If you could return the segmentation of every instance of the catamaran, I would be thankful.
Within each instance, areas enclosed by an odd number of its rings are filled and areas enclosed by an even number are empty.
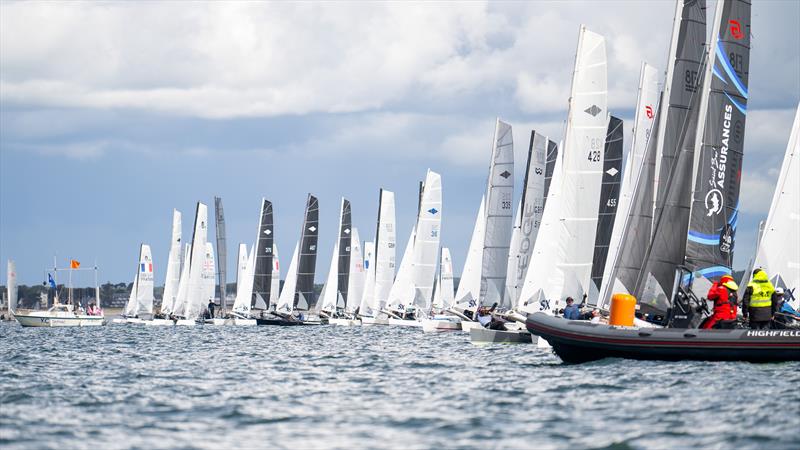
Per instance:
[[[342,197],[340,208],[339,221],[337,229],[337,238],[335,242],[331,261],[327,278],[322,290],[318,304],[319,316],[330,320],[335,318],[348,319],[344,315],[344,310],[348,297],[348,293],[351,253],[351,235],[352,231],[350,202]]]
[[[172,231],[169,250],[164,288],[161,305],[159,313],[151,320],[147,320],[143,323],[147,326],[169,326],[174,325],[174,321],[169,318],[173,311],[176,305],[176,299],[181,277],[181,266],[183,259],[181,254],[182,218],[181,214],[178,210],[173,210]]]
[[[284,326],[305,325],[317,325],[321,323],[318,317],[310,314],[316,313],[317,298],[314,291],[314,281],[317,251],[319,218],[318,200],[315,196],[308,194],[300,240],[294,250],[284,285],[274,309],[270,309],[269,313],[257,318],[258,325],[280,325]]]
[[[70,260],[69,269],[58,269],[54,262],[54,277],[48,276],[48,281],[54,292],[54,305],[46,310],[36,310],[30,311],[25,314],[18,312],[13,315],[22,327],[74,327],[101,326],[105,324],[105,320],[102,310],[98,306],[92,314],[87,314],[73,297],[72,276],[74,271],[94,271],[95,291],[95,298],[99,305],[100,293],[98,284],[97,267],[89,268],[81,268],[77,261]],[[59,270],[67,270],[69,275],[67,304],[60,303],[57,286],[57,274]]]
[[[153,292],[154,280],[152,254],[149,245],[141,243],[140,247],[139,258],[130,295],[125,307],[122,318],[115,318],[112,322],[117,323],[142,324],[144,320],[152,318],[154,297]]]
[[[212,317],[205,320],[205,324],[222,325],[226,325],[227,307],[227,291],[226,286],[227,282],[226,278],[227,272],[227,249],[225,228],[224,211],[221,197],[214,197],[215,207],[215,233],[216,237],[218,261],[216,265],[219,285],[219,296],[220,302],[217,317]]]
[[[382,312],[386,307],[395,278],[396,254],[396,225],[394,193],[382,188],[379,193],[379,203],[377,224],[374,247],[373,263],[367,265],[367,271],[364,292],[360,306],[358,316],[361,321],[362,325],[388,325],[388,317]]]
[[[439,261],[439,268],[435,282],[431,313],[431,317],[422,320],[422,328],[424,332],[453,331],[461,330],[461,321],[459,317],[446,313],[454,304],[453,266],[449,248],[442,246]]]
[[[208,210],[205,204],[197,202],[191,247],[186,253],[181,277],[176,298],[176,306],[173,312],[176,325],[194,326],[201,316],[201,312],[209,299],[208,286],[211,285],[210,296],[213,296],[214,271],[213,254],[213,248],[210,253],[207,244],[207,230]],[[209,255],[213,260],[207,262]]]

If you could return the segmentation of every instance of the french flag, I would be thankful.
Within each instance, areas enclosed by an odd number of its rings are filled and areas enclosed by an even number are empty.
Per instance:
[[[147,272],[151,273],[153,271],[152,267],[152,263],[141,263],[141,271],[142,273]]]

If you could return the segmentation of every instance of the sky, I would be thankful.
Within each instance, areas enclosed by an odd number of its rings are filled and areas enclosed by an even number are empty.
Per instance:
[[[579,26],[583,24],[607,38],[610,112],[625,120],[626,148],[632,124],[641,61],[665,69],[675,5],[673,0],[643,2],[581,1],[430,3],[324,3],[212,2],[206,3],[160,2],[0,2],[0,260],[15,259],[20,284],[39,283],[56,255],[62,267],[69,257],[100,268],[101,281],[132,282],[140,242],[152,245],[158,282],[163,283],[174,207],[183,212],[184,236],[190,237],[196,201],[213,206],[213,195],[222,196],[226,217],[229,273],[233,274],[236,244],[255,240],[260,200],[264,196],[274,203],[276,242],[285,268],[299,236],[306,194],[319,196],[321,217],[317,280],[324,280],[333,249],[341,195],[352,201],[353,221],[365,241],[374,237],[379,187],[396,192],[399,249],[403,249],[415,219],[418,184],[429,167],[443,175],[442,245],[451,248],[456,275],[460,274],[486,178],[496,116],[512,124],[516,155],[516,179],[519,187],[531,128],[559,141],[563,134]],[[760,0],[753,2],[751,67],[741,202],[734,266],[743,269],[753,251],[758,221],[766,216],[800,94],[800,2]]]

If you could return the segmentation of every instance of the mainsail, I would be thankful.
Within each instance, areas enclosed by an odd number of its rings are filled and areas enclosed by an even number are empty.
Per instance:
[[[246,271],[250,257],[249,257],[246,244],[240,243],[238,247],[237,258],[237,276],[236,280],[237,286],[237,296],[241,289],[246,276]],[[250,303],[248,300],[248,304]]]
[[[800,206],[800,174],[798,158],[800,154],[800,105],[798,105],[788,144],[764,229],[763,236],[756,252],[755,267],[762,267],[772,279],[774,284],[785,289],[787,300],[793,300],[797,308],[800,291],[796,291],[800,283]]]
[[[346,313],[353,314],[360,304],[363,294],[365,282],[365,276],[364,261],[362,253],[360,238],[357,228],[353,227],[350,236],[349,272],[348,283],[346,290],[347,294],[345,307]]]
[[[297,279],[297,271],[299,255],[299,243],[295,246],[287,273],[283,288],[281,291],[276,308],[277,311],[287,313],[291,313],[294,308],[294,303],[296,295]]]
[[[534,255],[532,263],[533,270],[529,270],[520,297],[521,302],[530,304],[531,300],[542,302],[543,310],[557,309],[567,295],[579,299],[589,291],[593,252],[597,228],[597,215],[603,169],[603,150],[607,127],[607,74],[605,44],[605,38],[581,26],[574,72],[563,154],[563,165],[559,190],[560,201],[558,205],[558,224],[551,215],[550,231],[555,247]]]
[[[439,250],[442,210],[442,190],[441,175],[429,169],[427,172],[420,204],[420,209],[416,226],[413,255],[413,279],[414,294],[413,299],[408,299],[418,308],[428,312],[432,299],[432,293],[436,270],[436,266]],[[502,260],[505,265],[505,257]]]
[[[413,273],[413,252],[416,228],[412,228],[411,233],[407,242],[395,280],[391,287],[386,304],[386,309],[394,311],[399,311],[403,310],[408,299],[413,299],[414,294]]]
[[[182,257],[181,274],[175,299],[171,313],[173,316],[183,317],[186,311],[189,287],[191,247],[187,242],[184,246]]]
[[[8,310],[10,314],[15,314],[18,297],[17,278],[15,262],[9,259],[7,263],[7,276]],[[100,305],[99,299],[97,299],[97,304]]]
[[[491,305],[496,303],[505,308],[511,308],[511,303],[504,304],[505,281],[508,261],[509,248],[512,230],[512,212],[514,177],[514,159],[512,129],[510,125],[497,119],[495,129],[487,188],[484,241],[481,262],[481,282],[479,297],[481,305]]]
[[[529,265],[532,250],[538,234],[547,193],[545,189],[545,179],[547,168],[548,138],[532,130],[529,147],[522,194],[517,210],[508,257],[504,306],[516,306],[519,296],[519,290],[524,282]],[[550,169],[552,177],[552,164]]]
[[[375,309],[374,297],[375,285],[375,246],[373,242],[365,242],[364,247],[364,256],[363,265],[365,276],[363,291],[358,309],[358,315],[369,315],[373,313]]]
[[[605,144],[603,160],[603,170],[595,241],[594,246],[593,263],[591,271],[591,283],[589,289],[588,304],[597,305],[609,253],[609,248],[619,203],[623,156],[623,121],[615,116],[609,116],[608,129]]]
[[[201,308],[206,306],[208,302],[214,300],[216,287],[216,269],[213,245],[211,242],[206,242],[203,264],[203,269],[201,275],[202,280],[201,299],[202,303]]]
[[[308,194],[307,202],[304,219],[299,249],[299,257],[297,265],[296,290],[296,294],[294,302],[294,308],[298,310],[315,310],[317,304],[317,300],[314,290],[314,282],[317,252],[319,217],[318,201],[315,196]]]
[[[337,228],[337,235],[327,278],[320,296],[319,304],[322,311],[330,314],[334,313],[339,309],[344,309],[346,301],[349,275],[351,228],[351,209],[349,200],[342,198],[340,207],[339,224]]]
[[[218,269],[219,288],[220,298],[220,306],[224,314],[227,307],[227,288],[226,271],[227,253],[225,225],[222,201],[220,197],[214,197],[215,205],[215,215],[216,221],[215,225],[217,248],[217,254],[219,261],[217,265]]]
[[[232,311],[244,317],[248,317],[251,310],[251,301],[253,285],[253,272],[255,264],[255,250],[248,253],[245,244],[240,244],[239,251],[239,260],[237,282],[237,291]]]
[[[271,285],[269,303],[272,306],[276,304],[278,300],[280,288],[280,266],[279,255],[277,245],[273,242],[272,265]]]
[[[178,210],[173,210],[172,232],[169,251],[164,289],[162,298],[161,313],[165,315],[172,313],[175,306],[180,280],[181,264],[181,249],[182,219],[181,214]]]
[[[702,101],[705,108],[701,132],[702,142],[696,149],[694,166],[695,174],[685,263],[688,268],[694,271],[695,279],[702,278],[713,281],[726,274],[730,274],[733,258],[735,234],[739,216],[739,197],[748,94],[751,4],[747,0],[730,0],[718,3],[703,92]]]
[[[134,317],[144,314],[152,314],[154,297],[153,296],[154,284],[152,255],[149,245],[145,244],[140,245],[139,259],[131,293],[124,312],[125,316]]]
[[[658,74],[655,68],[643,62],[641,71],[638,98],[634,122],[633,137],[622,180],[619,204],[609,247],[609,254],[597,305],[606,308],[613,293],[629,293],[634,292],[652,232],[654,185],[654,170],[656,158],[656,141],[659,99]]]
[[[433,308],[440,311],[446,310],[452,307],[454,302],[453,269],[451,254],[448,247],[442,247],[440,256],[439,269],[436,281],[436,286],[434,295]]]
[[[264,310],[268,309],[272,286],[271,280],[272,274],[272,251],[274,243],[273,226],[273,208],[271,202],[262,198],[257,235],[254,249],[255,253],[255,266],[252,272],[254,278],[252,291],[251,308],[255,309]]]
[[[379,196],[379,206],[374,258],[374,287],[371,299],[367,310],[362,310],[362,314],[381,311],[386,306],[395,278],[396,254],[396,233],[395,198],[393,192],[381,189]]]
[[[199,317],[201,311],[208,299],[204,295],[203,274],[205,267],[207,248],[206,250],[208,222],[208,206],[198,201],[196,211],[194,229],[191,249],[189,257],[189,266],[186,298],[182,316],[186,319],[195,319]]]

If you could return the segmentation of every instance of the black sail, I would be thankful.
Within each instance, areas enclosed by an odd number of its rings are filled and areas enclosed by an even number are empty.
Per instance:
[[[544,195],[544,201],[542,205],[542,211],[546,204],[546,200],[548,195],[552,177],[555,167],[556,161],[558,157],[558,145],[554,142],[548,139],[547,150],[547,154],[545,170]]]
[[[258,309],[267,309],[269,305],[271,286],[272,269],[273,229],[273,212],[272,203],[266,199],[262,199],[261,206],[260,217],[256,242],[255,268],[253,278],[253,290],[251,300],[251,308]]]
[[[317,303],[317,298],[314,291],[314,283],[317,251],[319,218],[318,199],[310,194],[308,196],[304,219],[300,244],[299,261],[298,261],[296,290],[294,302],[294,309],[301,310],[315,310]]]
[[[594,285],[592,292],[598,295],[602,282],[612,233],[617,210],[622,174],[623,132],[623,120],[609,115],[608,131],[605,144],[600,198],[599,203],[597,229],[594,249],[591,279]],[[593,301],[598,296],[594,295]]]
[[[341,226],[339,232],[338,278],[338,290],[341,295],[342,304],[340,305],[337,299],[337,308],[344,308],[347,303],[350,267],[351,245],[351,204],[347,199],[342,199]]]
[[[715,281],[723,275],[731,273],[735,233],[738,220],[738,207],[748,93],[750,38],[750,20],[751,6],[748,1],[730,0],[721,3],[722,8],[719,25],[719,33],[713,41],[709,60],[713,64],[707,93],[708,99],[702,138],[697,161],[695,184],[686,252],[686,266],[695,272],[695,276]]]

